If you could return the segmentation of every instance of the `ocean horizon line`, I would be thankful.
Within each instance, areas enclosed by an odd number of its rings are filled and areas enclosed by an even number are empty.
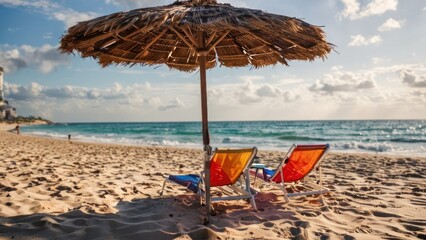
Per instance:
[[[317,119],[311,120],[307,119],[301,120],[209,120],[209,123],[213,123],[234,122],[323,122],[346,121],[426,121],[426,119],[404,119],[399,119]],[[71,121],[67,122],[61,121],[52,121],[53,124],[65,124],[74,123],[78,124],[95,123],[201,123],[201,120],[195,120],[169,121],[165,120],[153,121],[145,121],[140,121]]]

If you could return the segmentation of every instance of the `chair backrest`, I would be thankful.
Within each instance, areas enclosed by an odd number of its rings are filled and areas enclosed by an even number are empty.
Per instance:
[[[284,178],[284,182],[293,182],[298,181],[302,179],[309,174],[312,170],[318,166],[325,155],[329,148],[329,144],[315,145],[298,145],[294,144],[290,149],[283,160],[280,164],[275,172],[275,174],[271,177],[271,181],[278,183],[282,182],[282,175]]]
[[[248,169],[252,163],[257,152],[257,147],[248,149],[216,149],[214,154],[211,159],[210,172],[210,186],[220,186],[231,185],[235,183],[247,168]]]

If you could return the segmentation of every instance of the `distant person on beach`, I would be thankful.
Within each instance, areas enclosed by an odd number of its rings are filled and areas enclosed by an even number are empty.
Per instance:
[[[20,128],[18,124],[15,128],[17,135],[21,134],[20,133]]]
[[[68,139],[70,143],[71,141],[71,134],[68,134]]]

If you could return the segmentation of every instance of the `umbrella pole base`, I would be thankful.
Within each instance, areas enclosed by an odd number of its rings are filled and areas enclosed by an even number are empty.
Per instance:
[[[210,221],[211,202],[210,187],[210,160],[212,152],[212,149],[210,145],[204,145],[204,171],[205,177],[204,181],[205,185],[205,190],[206,218],[204,222],[205,223],[209,223]]]

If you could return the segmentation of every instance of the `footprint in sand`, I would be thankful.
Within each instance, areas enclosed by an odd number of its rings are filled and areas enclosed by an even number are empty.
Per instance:
[[[360,226],[355,228],[355,229],[349,232],[361,233],[368,234],[368,233],[372,233],[373,231],[374,230],[370,227],[366,225],[362,225]]]
[[[406,229],[409,231],[417,232],[424,231],[426,230],[426,220],[422,219],[418,219],[408,220],[399,219],[399,222],[401,222],[401,225]],[[426,237],[426,234],[424,234],[425,235]],[[426,239],[426,238],[422,238],[425,239]]]
[[[304,211],[299,213],[302,215],[308,217],[317,217],[321,215],[321,212],[319,211]]]
[[[424,228],[408,224],[405,224],[401,225],[405,227],[404,228],[410,231],[416,232],[417,231],[423,231],[424,229]]]
[[[399,215],[386,212],[378,211],[371,211],[372,214],[377,217],[392,218],[401,218],[401,216],[399,216]]]

